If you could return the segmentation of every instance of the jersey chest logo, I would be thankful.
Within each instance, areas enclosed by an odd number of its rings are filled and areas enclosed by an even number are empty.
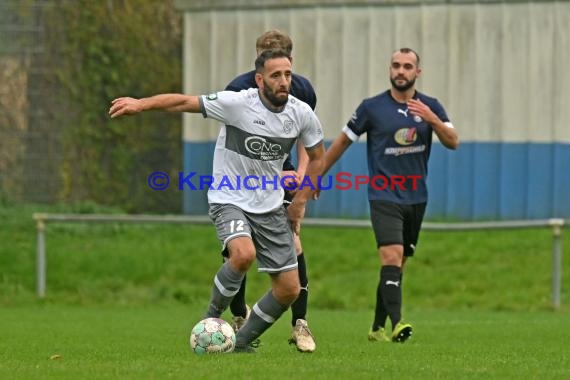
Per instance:
[[[400,145],[404,145],[404,146],[413,144],[417,139],[417,130],[414,126],[414,128],[402,128],[397,131],[394,135],[394,140]]]
[[[234,126],[226,125],[226,131],[225,148],[238,154],[254,160],[265,161],[273,161],[283,159],[285,155],[289,153],[296,139],[295,137],[291,138],[271,136],[263,136],[250,133],[242,130]]]
[[[252,136],[245,139],[244,144],[245,148],[250,155],[249,157],[258,159],[264,161],[268,161],[277,160],[283,158],[285,153],[284,148],[279,142],[275,142],[261,136]]]

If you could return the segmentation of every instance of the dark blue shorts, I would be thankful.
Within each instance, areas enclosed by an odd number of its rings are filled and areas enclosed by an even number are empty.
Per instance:
[[[398,204],[393,202],[377,200],[370,200],[370,208],[371,220],[377,243],[377,247],[396,244],[404,246],[404,256],[413,256],[417,244],[426,207],[426,203],[412,204]]]

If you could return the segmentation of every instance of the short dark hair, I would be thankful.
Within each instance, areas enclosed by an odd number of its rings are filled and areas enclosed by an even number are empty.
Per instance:
[[[263,51],[256,59],[255,62],[255,69],[257,73],[261,73],[264,68],[265,62],[270,59],[283,58],[291,59],[290,55],[285,50],[281,49],[272,49]]]
[[[419,67],[420,65],[420,58],[417,52],[410,48],[404,47],[395,51],[394,53],[398,52],[406,54],[413,53],[416,57],[416,66]]]

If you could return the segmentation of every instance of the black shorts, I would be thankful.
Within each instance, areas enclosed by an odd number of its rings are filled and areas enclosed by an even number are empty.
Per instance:
[[[371,220],[377,243],[377,247],[396,244],[404,246],[404,256],[413,256],[418,240],[422,222],[426,207],[426,203],[412,204],[408,205],[404,204],[399,204],[387,201],[371,200],[370,202]]]
[[[291,192],[287,191],[285,191],[284,195],[284,199],[283,203],[286,209],[289,205],[290,205],[294,197],[294,196]]]
[[[291,161],[290,156],[288,156],[283,165],[282,170],[285,171],[294,171],[297,169],[293,165]],[[287,208],[292,201],[294,197],[292,193],[286,190],[285,189],[284,200],[284,206]]]

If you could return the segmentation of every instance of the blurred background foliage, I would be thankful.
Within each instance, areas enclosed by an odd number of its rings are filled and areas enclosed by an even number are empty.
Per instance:
[[[147,184],[147,178],[153,171],[162,171],[174,176],[181,170],[181,114],[151,113],[135,117],[111,120],[107,113],[112,99],[121,96],[145,97],[156,93],[182,92],[182,17],[171,1],[139,0],[55,0],[41,1],[2,1],[0,23],[0,62],[0,77],[12,79],[0,82],[0,139],[10,151],[0,156],[0,200],[50,203],[65,202],[94,202],[101,205],[119,207],[126,212],[181,212],[181,194],[178,190],[152,191]],[[9,85],[19,88],[2,97]]]

